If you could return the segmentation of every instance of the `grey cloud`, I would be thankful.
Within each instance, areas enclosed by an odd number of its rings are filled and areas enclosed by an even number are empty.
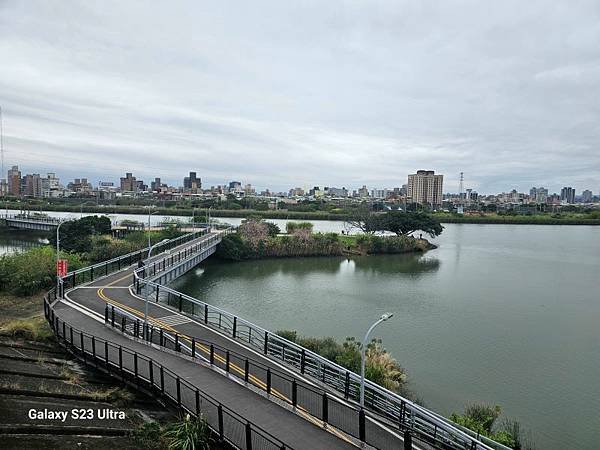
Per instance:
[[[158,176],[178,184],[187,170],[198,170],[208,185],[238,179],[263,187],[282,189],[297,185],[321,185],[391,187],[405,183],[408,172],[428,167],[446,175],[446,191],[457,189],[459,171],[465,171],[468,185],[486,193],[543,184],[556,191],[563,185],[600,190],[600,105],[600,9],[597,2],[510,1],[493,3],[470,1],[428,2],[377,1],[373,2],[163,2],[7,2],[0,3],[0,105],[4,108],[6,163],[20,163],[29,170],[55,169],[61,176],[117,177],[127,169],[144,178]]]

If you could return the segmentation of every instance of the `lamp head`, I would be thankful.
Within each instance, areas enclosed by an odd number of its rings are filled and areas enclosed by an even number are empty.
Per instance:
[[[392,313],[386,313],[382,315],[381,318],[382,321],[385,321],[393,317],[394,314]]]

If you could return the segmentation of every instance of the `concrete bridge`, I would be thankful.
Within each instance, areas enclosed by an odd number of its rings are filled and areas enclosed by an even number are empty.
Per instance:
[[[0,216],[0,222],[10,228],[24,230],[47,231],[52,231],[56,229],[60,223],[66,221],[75,219],[63,219],[44,215],[32,214],[15,214],[11,215],[5,214]],[[170,224],[160,224],[149,227],[142,222],[138,224],[129,224],[127,220],[120,222],[114,222],[111,227],[113,236],[117,237],[121,237],[133,231],[160,231],[166,228]],[[197,223],[183,224],[175,223],[182,232],[193,232],[202,227],[206,227],[206,224]]]
[[[339,448],[426,449],[432,448],[476,450],[507,449],[490,441],[484,442],[440,416],[368,381],[365,392],[366,409],[358,408],[358,376],[340,366],[239,317],[170,288],[166,284],[194,267],[213,253],[227,230],[200,230],[162,244],[158,255],[138,267],[148,250],[143,250],[70,273],[61,280],[58,291],[52,291],[45,299],[46,315],[59,341],[77,357],[141,389],[164,398],[191,414],[202,414],[217,436],[237,448],[246,449],[260,448],[333,449]]]

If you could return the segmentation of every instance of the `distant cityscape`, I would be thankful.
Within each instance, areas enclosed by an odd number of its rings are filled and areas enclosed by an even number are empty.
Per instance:
[[[415,204],[426,205],[434,209],[454,208],[458,205],[465,208],[484,209],[492,204],[498,209],[509,209],[515,206],[536,205],[540,206],[591,205],[600,204],[600,196],[587,189],[578,195],[573,187],[565,186],[559,192],[551,193],[544,187],[532,187],[528,193],[515,190],[494,194],[480,194],[470,188],[463,188],[463,173],[460,174],[459,193],[443,193],[444,175],[437,174],[432,170],[419,170],[414,174],[407,175],[407,182],[398,187],[388,188],[369,188],[365,185],[357,189],[351,190],[345,187],[320,186],[291,188],[286,192],[275,192],[268,189],[259,192],[250,184],[245,184],[240,181],[233,181],[220,185],[204,187],[196,171],[182,178],[182,186],[172,186],[164,183],[159,176],[148,184],[128,171],[117,184],[111,181],[99,181],[95,187],[87,178],[76,178],[64,185],[54,171],[43,176],[37,173],[23,175],[17,166],[12,166],[8,171],[6,179],[0,180],[0,196],[18,198],[63,198],[74,197],[110,201],[123,197],[144,198],[162,200],[197,199],[218,199],[225,200],[232,195],[237,198],[252,197],[269,200],[274,208],[309,200],[318,200],[336,202],[361,201],[397,203],[401,205]]]

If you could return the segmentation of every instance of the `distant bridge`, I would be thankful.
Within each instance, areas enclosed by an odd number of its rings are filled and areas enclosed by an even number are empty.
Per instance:
[[[227,230],[200,230],[159,245],[162,253],[140,265],[148,250],[142,250],[72,272],[60,280],[59,289],[51,291],[45,298],[45,313],[59,342],[83,361],[167,400],[191,414],[202,414],[218,438],[240,449],[328,449],[345,448],[487,450],[508,448],[463,429],[445,418],[371,382],[366,383],[366,410],[361,410],[358,405],[360,376],[304,348],[235,315],[177,291],[165,285],[195,266],[214,252]]]
[[[58,225],[63,222],[76,219],[70,218],[63,219],[44,215],[32,214],[18,214],[8,215],[0,215],[0,221],[10,228],[25,230],[46,231],[50,231],[55,230]],[[115,222],[111,225],[113,236],[122,236],[133,231],[160,231],[171,225],[176,225],[180,231],[187,232],[193,232],[200,228],[206,227],[206,224],[200,223],[181,223],[177,222],[172,224],[166,223],[155,225],[149,228],[142,222],[132,224],[131,221],[124,220],[121,222]]]

